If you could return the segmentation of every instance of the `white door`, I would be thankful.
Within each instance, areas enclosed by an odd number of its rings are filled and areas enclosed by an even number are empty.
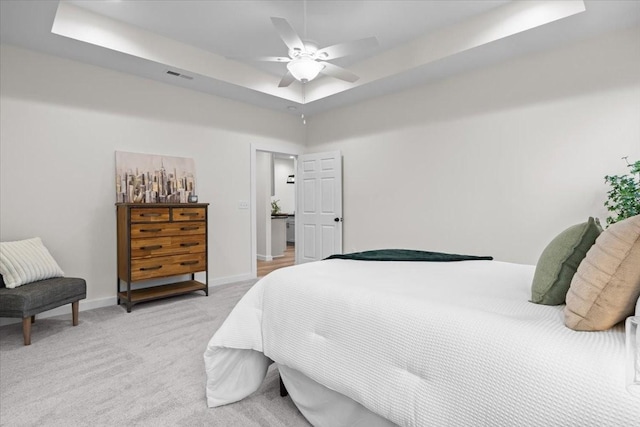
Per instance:
[[[298,156],[296,184],[297,189],[296,206],[296,263],[302,263],[321,260],[333,254],[342,254],[342,165],[340,151],[335,152],[319,153]]]

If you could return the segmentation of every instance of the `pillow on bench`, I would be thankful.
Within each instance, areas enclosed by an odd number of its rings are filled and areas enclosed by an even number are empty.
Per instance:
[[[30,239],[11,242],[0,242],[0,273],[3,277],[6,288],[14,288],[29,283],[40,280],[65,276],[63,272],[42,242],[40,237]]]

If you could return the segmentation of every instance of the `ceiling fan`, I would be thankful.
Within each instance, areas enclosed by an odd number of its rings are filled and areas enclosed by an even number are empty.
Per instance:
[[[303,41],[286,19],[277,17],[270,17],[276,30],[285,44],[289,48],[288,57],[258,57],[253,59],[259,61],[279,62],[286,63],[288,71],[282,78],[278,86],[287,87],[295,80],[306,83],[314,79],[320,74],[326,75],[349,82],[356,82],[360,77],[346,69],[326,61],[339,58],[377,47],[379,43],[375,37],[371,37],[334,45],[319,49],[315,43],[308,41]]]

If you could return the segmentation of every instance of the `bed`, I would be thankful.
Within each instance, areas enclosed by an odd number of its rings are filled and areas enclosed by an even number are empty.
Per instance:
[[[211,339],[204,354],[207,377],[207,403],[211,408],[241,400],[259,387],[270,364],[276,362],[287,391],[302,413],[313,425],[338,426],[408,425],[412,426],[640,426],[640,397],[630,394],[625,387],[625,332],[623,323],[602,332],[577,332],[564,326],[562,307],[529,303],[534,266],[483,260],[452,262],[385,262],[332,259],[277,270],[255,283]]]

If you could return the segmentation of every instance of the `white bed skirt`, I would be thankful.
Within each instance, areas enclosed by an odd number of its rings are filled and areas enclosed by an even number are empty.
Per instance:
[[[303,415],[313,426],[320,427],[393,427],[395,424],[373,413],[357,402],[312,380],[300,372],[280,364],[276,364],[283,382],[292,400]]]

